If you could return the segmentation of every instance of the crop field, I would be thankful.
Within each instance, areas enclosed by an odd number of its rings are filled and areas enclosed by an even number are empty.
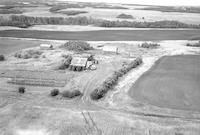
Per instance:
[[[4,31],[0,31],[0,36],[3,37],[7,37],[28,38],[46,39],[67,40],[78,40],[99,41],[138,41],[163,40],[189,40],[193,38],[198,37],[200,34],[200,30],[108,30],[92,31],[72,32],[51,31],[42,31],[22,30],[6,30]]]
[[[160,107],[164,107],[178,109],[200,111],[200,105],[199,107],[200,101],[199,102],[200,94],[200,82],[199,84],[200,78],[200,55],[187,55],[181,56],[167,56],[159,59],[153,67],[139,78],[130,90],[129,92],[131,96],[139,101],[146,102]]]

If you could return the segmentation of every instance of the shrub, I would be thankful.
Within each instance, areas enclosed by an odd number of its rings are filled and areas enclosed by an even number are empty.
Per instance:
[[[104,94],[107,92],[103,92],[105,91],[98,89],[96,89],[93,91],[92,92],[90,95],[91,99],[94,100],[98,100],[104,97]]]
[[[65,15],[71,16],[80,14],[89,13],[87,11],[83,11],[73,10],[69,10],[67,11],[60,11],[57,13],[67,14]]]
[[[131,19],[135,18],[131,15],[125,14],[121,14],[117,16],[117,18],[124,19]]]
[[[62,97],[73,98],[78,97],[76,96],[80,96],[83,94],[78,90],[75,90],[71,91],[64,91],[61,93]]]
[[[156,43],[150,43],[144,42],[146,43],[142,43],[140,46],[140,47],[145,48],[156,48],[161,45],[158,44]]]
[[[25,87],[19,87],[18,90],[19,93],[21,94],[25,93]]]
[[[198,43],[194,43],[194,44],[187,43],[186,46],[196,47],[200,47],[200,40]]]
[[[59,94],[59,90],[57,89],[53,89],[50,94],[52,96],[57,96]]]
[[[0,61],[4,61],[5,59],[4,55],[0,55]]]
[[[43,52],[38,50],[26,50],[24,51],[20,51],[15,53],[14,56],[14,57],[19,58],[27,59],[32,58],[39,58],[40,56]]]
[[[62,57],[66,58],[60,63],[62,64],[60,64],[58,69],[63,70],[67,69],[67,67],[68,69],[70,65],[72,60],[72,56],[70,55],[63,55]]]
[[[91,50],[94,48],[90,46],[91,45],[84,41],[69,41],[65,43],[62,47],[68,50],[77,51],[82,51]]]

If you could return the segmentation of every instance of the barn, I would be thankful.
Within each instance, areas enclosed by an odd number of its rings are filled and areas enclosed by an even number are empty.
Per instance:
[[[108,52],[112,52],[118,54],[119,52],[119,48],[116,46],[103,46],[103,51]]]
[[[69,67],[70,70],[77,71],[81,71],[86,69],[86,67],[88,59],[83,57],[73,57],[71,63]]]

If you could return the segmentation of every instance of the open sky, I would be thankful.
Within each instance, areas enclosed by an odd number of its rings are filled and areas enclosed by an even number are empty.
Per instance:
[[[136,4],[141,4],[154,5],[158,5],[169,6],[167,5],[176,6],[183,6],[181,5],[188,6],[200,6],[200,0],[69,0],[69,1],[73,1],[88,2],[100,2],[115,3],[121,3]],[[58,0],[61,1],[66,1],[68,0]]]

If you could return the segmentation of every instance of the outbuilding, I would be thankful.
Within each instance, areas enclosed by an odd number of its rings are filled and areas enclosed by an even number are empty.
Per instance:
[[[112,52],[118,54],[119,52],[119,48],[116,46],[103,46],[103,51],[108,52]]]
[[[77,57],[73,57],[70,65],[69,69],[75,71],[81,71],[86,69],[86,67],[88,59],[86,58]]]
[[[49,44],[40,44],[40,49],[43,50],[49,50],[53,49],[53,45]]]

